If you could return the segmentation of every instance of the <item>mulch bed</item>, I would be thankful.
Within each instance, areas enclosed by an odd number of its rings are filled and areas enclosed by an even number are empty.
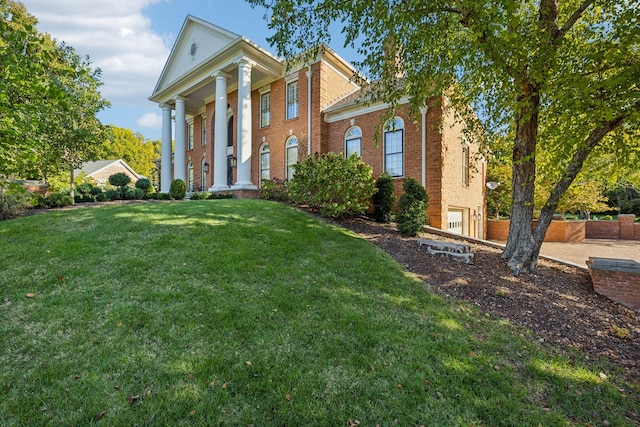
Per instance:
[[[468,302],[534,332],[541,340],[575,348],[587,356],[606,357],[624,369],[630,382],[640,385],[640,313],[627,308],[595,293],[588,272],[582,269],[543,259],[539,260],[537,272],[533,274],[522,274],[516,277],[501,257],[501,249],[478,243],[470,243],[427,233],[420,234],[422,238],[469,244],[475,256],[474,263],[470,265],[427,253],[426,248],[418,246],[417,239],[400,236],[394,224],[380,224],[364,218],[350,218],[337,221],[340,225],[353,231],[375,244],[429,285],[435,293],[451,296]]]

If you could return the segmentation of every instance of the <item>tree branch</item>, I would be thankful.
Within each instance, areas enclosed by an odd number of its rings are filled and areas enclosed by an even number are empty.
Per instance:
[[[584,0],[580,7],[574,11],[574,12],[565,23],[559,30],[556,35],[556,40],[562,39],[565,35],[582,16],[586,10],[594,3],[594,0]]]

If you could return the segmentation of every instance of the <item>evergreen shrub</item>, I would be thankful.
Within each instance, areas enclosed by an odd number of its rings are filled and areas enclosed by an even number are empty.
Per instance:
[[[71,197],[65,192],[57,192],[59,193],[54,193],[46,197],[46,205],[51,208],[56,208],[68,206],[72,205],[73,201]]]
[[[396,203],[396,198],[395,189],[392,178],[389,174],[385,172],[376,180],[376,184],[377,192],[372,196],[373,202],[374,212],[373,214],[374,218],[377,222],[386,223],[393,221],[394,217],[394,210]]]
[[[174,179],[171,183],[169,193],[172,199],[179,200],[183,200],[186,195],[186,185],[184,181],[180,179]]]
[[[400,198],[398,205],[398,213],[396,216],[396,220],[398,231],[405,236],[416,236],[426,223],[426,212],[428,200],[425,188],[414,179],[408,178],[403,180],[403,187],[404,193]]]

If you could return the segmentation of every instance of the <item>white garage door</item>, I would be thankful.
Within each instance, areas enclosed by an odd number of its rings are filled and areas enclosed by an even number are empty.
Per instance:
[[[449,210],[448,213],[448,231],[452,233],[461,234],[463,233],[463,215],[462,211],[456,210]]]

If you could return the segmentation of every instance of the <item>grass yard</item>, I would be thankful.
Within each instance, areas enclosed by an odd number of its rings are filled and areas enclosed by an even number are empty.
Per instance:
[[[626,415],[640,412],[638,389],[626,384],[611,366],[601,361],[585,361],[579,354],[544,345],[531,335],[465,304],[437,297],[378,248],[347,231],[319,221],[286,205],[250,200],[218,200],[110,206],[53,212],[0,223],[0,426],[138,425],[339,426],[393,426],[635,425]]]

